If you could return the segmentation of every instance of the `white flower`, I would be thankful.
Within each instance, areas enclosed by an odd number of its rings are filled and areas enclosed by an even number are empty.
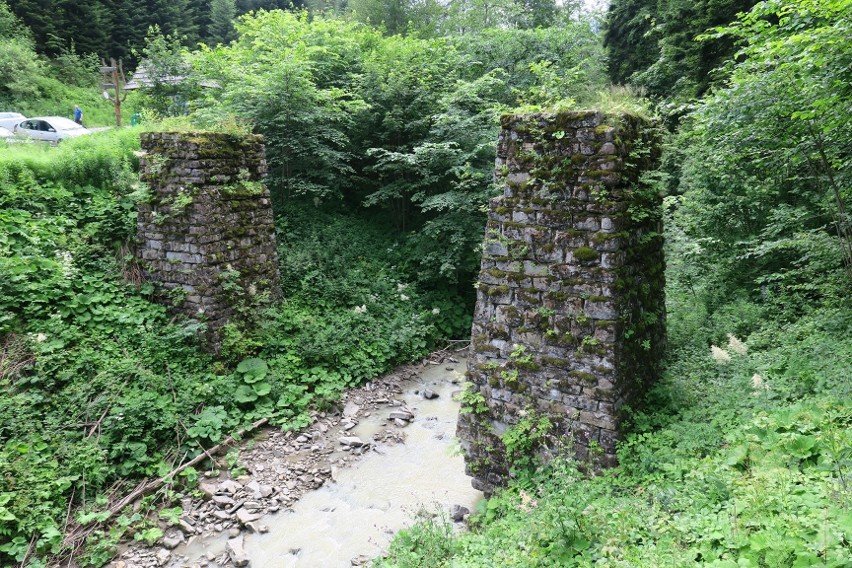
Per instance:
[[[64,278],[69,278],[75,274],[76,270],[73,264],[73,255],[68,251],[56,251],[56,261],[60,264]]]
[[[755,373],[752,377],[751,380],[753,387],[755,390],[754,394],[757,395],[759,390],[769,390],[769,386],[764,380],[760,374]]]
[[[726,351],[714,345],[715,346],[711,346],[711,354],[713,359],[718,363],[723,365],[729,363],[731,359],[730,354]]]
[[[252,295],[256,295],[257,291],[255,284],[250,284],[247,290],[249,295],[254,296]]]
[[[731,350],[736,353],[740,355],[745,355],[748,350],[747,346],[732,334],[728,334],[728,345]]]
[[[436,307],[432,309],[431,312],[433,315],[437,315],[440,314],[440,309]]]
[[[44,333],[39,333],[35,334],[31,333],[26,334],[34,341],[38,342],[42,342],[46,341],[47,337]]]
[[[400,297],[403,301],[406,301],[410,299],[409,296],[405,295],[406,294],[401,294]]]
[[[397,288],[398,292],[400,292],[404,290],[408,287],[408,284],[398,283]]]
[[[363,305],[354,307],[354,312],[359,314],[367,312],[367,308],[365,304]]]

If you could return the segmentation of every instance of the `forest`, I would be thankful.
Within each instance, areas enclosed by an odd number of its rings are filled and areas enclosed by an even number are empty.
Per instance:
[[[104,566],[126,540],[154,543],[174,519],[181,496],[197,491],[198,470],[190,468],[132,509],[113,511],[111,506],[145,479],[161,475],[262,417],[285,431],[306,427],[312,410],[333,408],[344,390],[455,341],[469,339],[487,203],[498,191],[493,182],[495,147],[503,113],[591,108],[639,115],[655,122],[664,143],[662,164],[648,180],[664,199],[668,344],[662,378],[630,413],[617,467],[596,476],[568,456],[515,463],[513,484],[484,502],[461,534],[445,518],[428,516],[398,536],[376,567],[596,566],[843,567],[852,565],[852,129],[852,0],[613,0],[606,11],[590,10],[582,3],[541,0],[359,0],[284,4],[275,0],[80,0],[0,0],[0,111],[69,115],[75,103],[85,108],[87,126],[112,126],[113,106],[100,95],[100,58],[123,58],[129,70],[144,60],[154,82],[127,97],[123,113],[142,117],[138,127],[113,128],[52,147],[0,141],[0,545],[1,566]],[[150,129],[263,134],[279,249],[283,301],[248,294],[215,357],[198,340],[204,321],[174,318],[142,277],[134,255],[137,205],[150,197],[139,179],[139,134]],[[239,363],[260,358],[266,367],[260,396],[234,397],[249,380]]]

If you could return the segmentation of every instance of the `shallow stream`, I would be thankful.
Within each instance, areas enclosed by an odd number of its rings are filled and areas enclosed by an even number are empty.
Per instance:
[[[259,522],[270,528],[266,534],[249,534],[244,538],[251,568],[349,568],[354,557],[378,557],[387,547],[394,533],[412,524],[419,510],[448,512],[453,505],[460,505],[472,510],[482,494],[472,488],[454,437],[459,404],[452,396],[465,369],[465,361],[423,367],[416,379],[403,383],[403,394],[399,397],[416,416],[405,429],[405,444],[380,445],[353,464],[334,472],[334,481],[306,494],[287,511],[263,517]],[[224,551],[227,533],[213,537],[193,540],[174,552],[187,557],[191,561],[211,553],[218,556]],[[367,442],[387,419],[386,409],[365,418],[349,433]],[[431,400],[424,399],[422,393],[427,387],[440,396]]]

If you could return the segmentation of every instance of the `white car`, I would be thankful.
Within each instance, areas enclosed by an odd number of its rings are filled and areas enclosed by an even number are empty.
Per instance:
[[[55,144],[64,139],[76,137],[87,134],[91,134],[89,130],[69,119],[62,117],[49,116],[47,117],[37,117],[24,120],[15,126],[14,131],[15,135],[19,137],[50,142]]]
[[[4,140],[8,138],[12,138],[14,136],[13,132],[1,126],[0,127],[0,140]]]
[[[15,126],[27,118],[24,115],[16,112],[0,112],[0,126],[9,130],[13,130]]]

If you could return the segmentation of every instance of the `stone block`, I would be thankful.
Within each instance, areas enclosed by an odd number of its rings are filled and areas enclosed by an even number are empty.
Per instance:
[[[251,180],[260,180],[266,169],[260,137],[210,133],[143,133],[141,137],[144,156],[140,161],[142,180],[150,186],[154,200],[138,207],[137,230],[139,238],[138,257],[145,262],[146,277],[157,285],[160,290],[167,290],[180,285],[190,292],[181,306],[172,306],[189,318],[198,318],[199,306],[206,318],[211,349],[217,350],[219,329],[234,316],[220,285],[220,266],[227,262],[242,274],[241,285],[268,286],[273,297],[279,296],[276,247],[270,199],[266,189],[259,195],[240,195],[223,192],[215,182],[236,180],[241,174],[240,168],[248,169]],[[179,215],[172,215],[169,205],[172,196],[189,188],[193,191],[193,202]],[[162,300],[168,304],[168,296],[163,295]],[[153,168],[155,161],[164,165]],[[158,155],[167,159],[153,158]]]
[[[533,407],[569,429],[552,432],[573,437],[578,459],[596,458],[599,467],[613,465],[621,404],[635,405],[640,390],[650,385],[657,376],[664,334],[662,251],[660,242],[649,243],[642,235],[662,229],[658,223],[623,225],[632,187],[641,171],[655,166],[656,151],[637,157],[627,151],[638,137],[655,147],[641,119],[628,115],[612,117],[594,110],[502,117],[503,129],[498,140],[498,167],[508,166],[510,173],[494,178],[505,184],[503,197],[491,201],[488,231],[497,231],[507,240],[486,238],[472,333],[470,365],[510,365],[518,371],[517,388],[491,388],[488,373],[471,372],[471,379],[486,399],[486,417],[460,416],[459,433],[468,463],[477,463],[474,484],[489,492],[509,478],[501,439],[486,432],[496,424],[514,424],[522,408]],[[570,160],[577,172],[569,178],[550,179],[537,173],[536,183],[529,183],[537,161]],[[628,314],[651,310],[660,311],[659,323],[626,335],[618,321],[620,311]],[[642,302],[629,292],[650,283],[652,292],[643,295]],[[512,362],[516,344],[525,347],[523,364]],[[588,452],[591,443],[600,442],[604,455]],[[646,339],[655,342],[651,353],[641,346]],[[609,200],[601,200],[603,187]]]

